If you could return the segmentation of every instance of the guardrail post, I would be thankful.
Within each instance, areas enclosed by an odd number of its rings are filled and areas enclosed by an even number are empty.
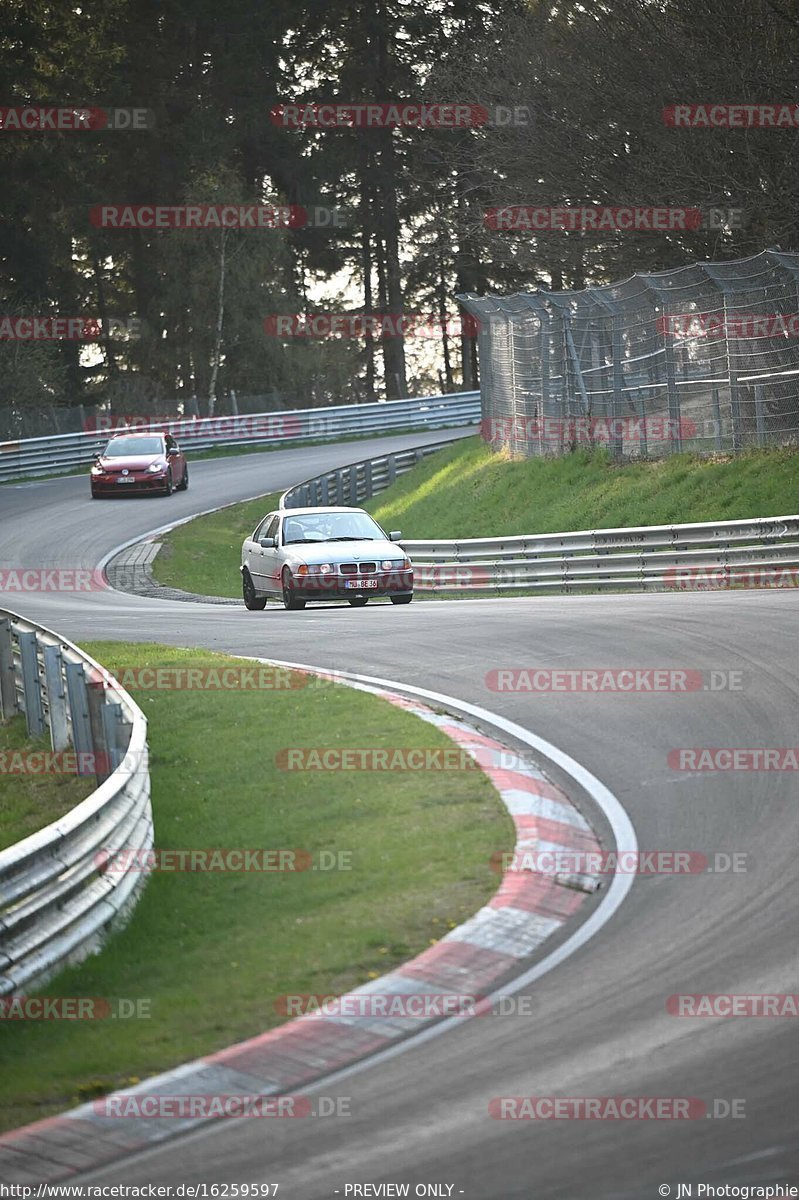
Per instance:
[[[388,484],[389,486],[396,481],[396,456],[392,453],[387,456],[387,460]]]
[[[358,503],[358,468],[357,464],[352,464],[349,469],[349,503],[355,507]]]
[[[51,746],[54,751],[62,751],[69,745],[69,738],[66,693],[62,671],[62,657],[60,647],[48,644],[43,650],[46,690],[48,706],[48,718]]]
[[[364,486],[365,488],[364,499],[370,499],[374,494],[373,488],[372,467],[372,460],[367,460],[364,464]]]
[[[82,664],[66,662],[65,673],[71,723],[72,744],[76,753],[78,765],[77,774],[82,776],[95,773],[86,766],[91,764],[94,748],[93,743],[85,672]]]
[[[330,502],[329,497],[329,477],[325,475],[322,476],[320,481],[321,489],[321,506],[329,506]]]
[[[98,785],[112,773],[112,769],[109,765],[110,757],[109,753],[110,747],[106,741],[106,727],[103,720],[103,709],[106,704],[106,688],[101,679],[90,679],[86,687],[86,699],[89,703],[89,724],[91,728],[91,748],[94,753],[94,768]]]
[[[103,730],[103,738],[108,760],[109,772],[113,772],[123,760],[124,752],[120,737],[121,732],[122,708],[121,703],[106,700],[101,709],[101,715]]]
[[[35,632],[19,632],[18,639],[21,661],[24,707],[28,732],[31,737],[40,736],[45,730],[38,659],[38,640]]]
[[[341,468],[337,468],[335,472],[336,502],[337,505],[344,505],[343,472]]]
[[[103,718],[103,709],[105,701],[105,685],[101,679],[93,679],[87,682],[87,696],[92,744],[94,755],[94,772],[99,785],[110,775],[111,771],[109,764],[109,748],[106,742]]]
[[[13,652],[12,627],[10,618],[1,618],[0,623],[0,719],[7,721],[17,712],[17,696]]]

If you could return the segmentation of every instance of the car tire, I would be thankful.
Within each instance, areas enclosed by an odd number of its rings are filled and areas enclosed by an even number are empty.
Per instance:
[[[171,496],[173,489],[173,482],[171,470],[167,473],[167,478],[163,494],[166,497]]]
[[[243,597],[245,608],[249,611],[262,611],[266,606],[267,601],[266,597],[258,597],[249,572],[245,569],[242,573],[242,585]]]
[[[188,466],[186,466],[184,470],[184,474],[181,483],[176,490],[184,491],[188,490],[189,482],[189,475]]]
[[[349,605],[353,607],[361,607],[365,606],[368,602],[369,597],[357,596],[348,599]]]
[[[413,597],[413,593],[405,595],[390,596],[391,603],[395,605],[405,605],[411,603]]]
[[[291,611],[298,611],[304,609],[306,604],[306,600],[296,595],[293,588],[293,580],[289,571],[285,569],[282,576],[282,589],[283,601],[285,609]]]

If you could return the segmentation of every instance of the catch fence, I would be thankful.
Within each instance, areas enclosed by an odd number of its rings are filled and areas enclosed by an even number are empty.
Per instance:
[[[576,291],[554,292],[542,289],[505,298],[462,295],[457,299],[478,320],[483,436],[492,445],[525,457],[566,453],[578,447],[606,446],[615,458],[658,457],[685,450],[729,454],[756,447],[799,443],[799,254],[768,250],[747,259],[718,263],[698,263],[658,273],[637,273],[623,282]]]

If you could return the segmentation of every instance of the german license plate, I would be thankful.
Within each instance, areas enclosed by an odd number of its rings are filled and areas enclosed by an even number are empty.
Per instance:
[[[136,482],[135,477],[119,477],[117,481],[118,484],[132,484]]]
[[[360,590],[377,589],[379,581],[375,578],[362,578],[364,579],[353,580],[349,579],[345,581],[345,588]]]

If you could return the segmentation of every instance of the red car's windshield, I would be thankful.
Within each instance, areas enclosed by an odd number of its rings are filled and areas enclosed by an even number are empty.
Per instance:
[[[164,454],[164,444],[161,438],[154,436],[152,437],[123,437],[112,439],[108,444],[104,453],[105,457],[114,457],[144,455]]]

